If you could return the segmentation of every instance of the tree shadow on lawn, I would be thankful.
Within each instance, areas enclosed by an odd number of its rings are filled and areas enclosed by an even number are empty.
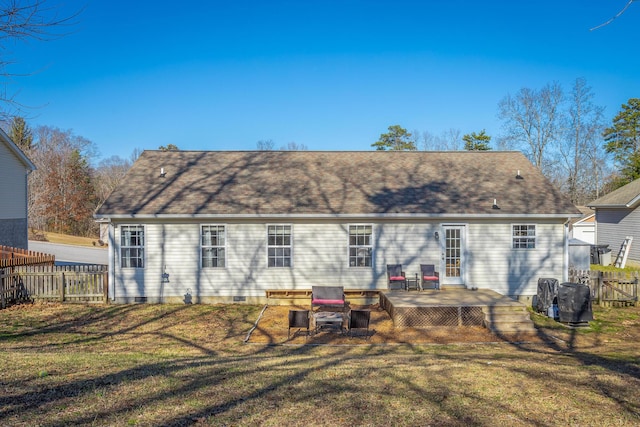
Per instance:
[[[234,349],[224,348],[233,341],[240,342],[251,322],[247,315],[257,315],[258,310],[240,310],[227,314],[217,333],[215,342],[204,340],[192,325],[185,336],[166,331],[182,322],[214,318],[188,308],[168,307],[152,316],[124,326],[112,320],[114,315],[136,310],[136,306],[79,317],[75,323],[70,319],[64,320],[64,326],[80,336],[66,345],[70,353],[82,350],[82,331],[88,327],[104,326],[106,319],[113,328],[92,339],[97,361],[91,367],[64,368],[57,374],[54,360],[51,375],[39,379],[34,373],[18,373],[0,381],[0,418],[19,423],[48,425],[91,424],[124,424],[138,421],[143,424],[188,425],[203,422],[236,424],[303,423],[344,425],[398,422],[402,424],[488,425],[492,423],[551,425],[558,423],[591,424],[616,421],[623,426],[639,422],[638,363],[598,353],[595,344],[604,342],[604,337],[594,337],[591,345],[583,347],[577,331],[568,331],[575,338],[571,345],[552,337],[558,331],[539,329],[540,338],[552,338],[554,342],[525,343],[503,342],[448,345],[426,345],[407,343],[396,345],[372,345],[361,338],[353,338],[364,345],[298,345],[294,346],[246,345]],[[107,352],[109,337],[120,336],[126,341],[138,327],[153,339],[167,333],[169,340],[176,340],[185,353],[163,354],[162,340],[156,341],[157,347],[141,349],[134,345],[122,350],[122,354]],[[584,414],[572,413],[575,418],[565,419],[562,410],[577,402],[585,409]],[[11,343],[38,340],[42,335],[17,332]],[[16,347],[5,348],[0,338],[0,349],[9,355],[9,365],[19,370],[20,361],[10,355]],[[23,345],[16,348],[48,351],[50,346]],[[42,334],[61,332],[53,326],[42,330]],[[233,325],[244,324],[242,335]]]

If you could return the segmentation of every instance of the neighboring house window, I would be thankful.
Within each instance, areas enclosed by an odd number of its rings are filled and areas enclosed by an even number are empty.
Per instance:
[[[372,225],[349,225],[349,266],[354,267],[372,267]]]
[[[536,246],[536,225],[519,224],[512,226],[513,233],[512,237],[513,241],[513,249],[534,249]]]
[[[121,226],[121,264],[122,268],[144,268],[144,226],[139,225],[131,226],[125,226]]]
[[[268,254],[268,267],[291,267],[292,239],[291,240],[292,228],[290,225],[268,225],[268,242],[267,246]]]
[[[226,242],[225,229],[225,225],[203,225],[201,228],[201,252],[202,266],[203,268],[214,267],[225,267],[225,254],[226,256],[225,246]]]

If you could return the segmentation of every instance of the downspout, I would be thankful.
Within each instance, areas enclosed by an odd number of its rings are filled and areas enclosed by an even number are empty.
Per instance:
[[[568,282],[569,278],[568,269],[569,271],[569,228],[568,228],[570,221],[568,217],[564,224],[564,235],[563,266],[563,271],[562,282]]]
[[[111,258],[109,276],[109,287],[111,291],[111,300],[115,302],[115,295],[116,285],[115,280],[116,276],[115,272],[116,260],[115,239],[115,224],[109,218],[109,244],[108,248]]]

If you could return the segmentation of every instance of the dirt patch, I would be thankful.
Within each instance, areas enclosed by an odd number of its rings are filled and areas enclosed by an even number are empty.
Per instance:
[[[510,342],[540,342],[544,341],[536,334],[525,334],[497,335],[482,327],[441,327],[419,328],[401,328],[395,327],[392,320],[386,311],[377,304],[368,306],[353,306],[352,309],[366,309],[371,311],[368,339],[365,330],[354,330],[356,336],[352,337],[340,333],[336,330],[321,330],[316,334],[312,328],[308,337],[305,329],[291,329],[291,338],[288,338],[288,311],[296,309],[308,309],[308,307],[294,306],[268,306],[260,318],[255,329],[249,336],[248,343],[291,344],[323,344],[344,345],[387,344],[436,344]]]

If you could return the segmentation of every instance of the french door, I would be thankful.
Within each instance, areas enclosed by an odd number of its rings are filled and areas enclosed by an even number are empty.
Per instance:
[[[464,272],[465,262],[464,258],[465,248],[465,225],[442,225],[443,232],[441,266],[440,280],[443,285],[464,285]]]

